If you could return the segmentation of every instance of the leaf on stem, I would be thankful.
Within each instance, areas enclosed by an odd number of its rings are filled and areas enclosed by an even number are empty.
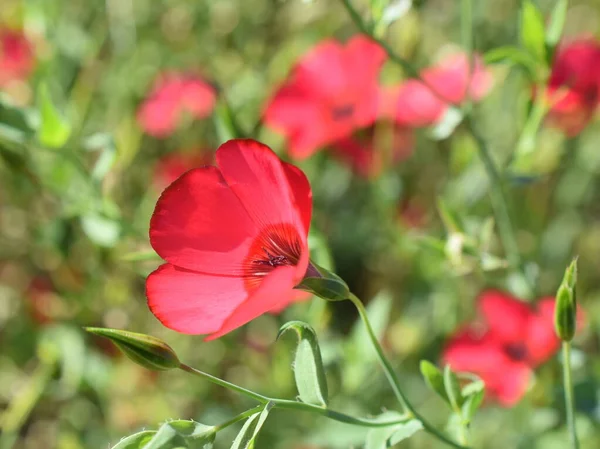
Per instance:
[[[397,424],[390,426],[371,429],[368,433],[365,445],[365,449],[386,449],[391,447],[401,441],[410,437],[423,428],[422,423],[417,420],[413,419],[403,423]],[[401,419],[402,415],[394,411],[387,411],[377,417],[383,421],[397,419]]]
[[[236,437],[230,449],[253,449],[255,444],[256,439],[263,425],[267,418],[270,411],[274,405],[274,403],[270,402],[265,405],[265,408],[260,413],[256,413],[252,415],[247,419],[242,428]]]
[[[546,48],[544,24],[544,19],[542,14],[538,7],[534,4],[532,0],[523,0],[522,4],[521,27],[521,42],[526,49],[536,60],[539,65],[546,66]]]
[[[71,126],[65,118],[60,113],[52,102],[48,89],[46,84],[41,84],[38,89],[38,97],[41,121],[38,133],[38,140],[44,145],[50,148],[60,148],[66,143],[71,134]]]

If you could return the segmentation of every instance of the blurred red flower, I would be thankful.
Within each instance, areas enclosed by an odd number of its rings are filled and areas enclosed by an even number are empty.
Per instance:
[[[155,137],[166,137],[174,132],[183,113],[187,113],[197,120],[209,116],[215,107],[216,99],[216,91],[214,87],[201,78],[193,75],[175,72],[169,72],[161,75],[157,80],[148,98],[143,102],[138,110],[137,117],[138,121],[145,132]]]
[[[487,397],[507,407],[516,404],[526,392],[532,377],[533,369],[554,355],[560,349],[560,341],[554,331],[553,323],[554,297],[543,298],[536,304],[535,308],[507,294],[496,291],[486,291],[479,298],[478,306],[483,322],[472,323],[460,330],[450,339],[443,352],[443,360],[455,370],[475,373],[485,382]]]
[[[403,161],[411,155],[414,147],[414,134],[412,129],[398,126],[373,126],[354,136],[343,139],[335,143],[333,147],[338,158],[349,164],[357,175],[367,178],[377,177],[385,167]]]
[[[0,31],[0,88],[12,81],[26,79],[30,74],[34,68],[35,60],[32,46],[21,31],[4,29]]]
[[[28,312],[32,319],[37,324],[42,325],[50,323],[54,321],[53,304],[56,300],[56,296],[53,284],[49,279],[43,276],[36,276],[31,281],[24,295]]]
[[[167,261],[147,278],[146,292],[150,309],[164,325],[179,332],[191,334],[210,334],[208,339],[214,339],[289,301],[297,293],[292,289],[301,282],[309,266],[307,239],[312,210],[312,194],[308,180],[299,169],[280,160],[267,146],[252,140],[237,139],[226,142],[216,152],[217,167],[209,166],[190,170],[173,182],[160,196],[150,223],[150,241],[157,253]]]
[[[458,105],[467,99],[467,92],[472,101],[479,101],[488,93],[492,86],[493,81],[491,73],[485,68],[480,57],[476,56],[471,70],[468,58],[464,53],[449,55],[437,65],[423,70],[420,75],[423,81],[411,79],[394,88],[388,88],[387,93],[389,97],[385,104],[385,108],[382,113],[393,118],[399,124],[405,126],[420,127],[433,125],[441,119],[449,106]]]
[[[191,151],[181,152],[168,154],[160,158],[155,165],[153,181],[157,189],[162,191],[166,187],[173,182],[180,176],[187,171],[193,168],[198,168],[212,163],[214,159],[214,152],[201,149],[195,149]]]
[[[344,45],[332,40],[327,40],[319,44],[303,57],[293,69],[289,79],[278,89],[266,108],[264,115],[265,122],[273,128],[281,132],[288,138],[290,154],[295,158],[302,159],[308,157],[322,147],[348,137],[356,129],[372,125],[377,118],[378,100],[378,74],[387,56],[378,44],[363,36],[355,36]]]
[[[548,117],[550,124],[561,129],[569,136],[574,136],[580,133],[593,117],[600,99],[600,44],[592,39],[582,39],[562,46],[556,54],[547,90],[547,97],[551,107]]]

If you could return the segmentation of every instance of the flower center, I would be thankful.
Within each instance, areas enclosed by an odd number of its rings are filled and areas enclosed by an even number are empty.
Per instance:
[[[505,346],[505,350],[509,357],[515,361],[523,361],[527,360],[528,356],[528,352],[526,347],[522,344],[518,343],[512,343]]]
[[[335,120],[343,120],[352,117],[354,110],[354,104],[344,104],[339,106],[332,108],[332,118]]]
[[[290,224],[282,223],[283,224],[269,225],[262,230],[252,244],[244,264],[244,276],[247,289],[252,290],[258,287],[263,278],[279,266],[296,266],[300,260],[302,249],[301,239],[295,227]]]

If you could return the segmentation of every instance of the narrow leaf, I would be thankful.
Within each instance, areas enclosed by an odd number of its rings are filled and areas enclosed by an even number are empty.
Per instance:
[[[523,45],[530,54],[534,56],[538,64],[546,65],[546,55],[544,21],[542,14],[532,0],[523,0],[522,6],[521,27],[521,40]]]
[[[71,126],[63,116],[59,112],[52,102],[46,84],[40,84],[38,91],[38,97],[41,121],[38,133],[38,140],[44,145],[51,148],[58,148],[63,146],[67,141],[71,133]]]
[[[327,383],[320,350],[316,334],[313,328],[306,323],[299,321],[292,321],[283,325],[280,329],[277,338],[287,331],[291,330],[295,331],[298,337],[298,344],[294,361],[294,374],[300,400],[303,402],[318,405],[325,407],[327,405],[328,395]]]
[[[368,432],[364,449],[385,449],[390,447],[389,440],[397,431],[401,430],[407,424],[414,420],[410,420],[403,423],[394,424],[389,426],[373,428]],[[372,421],[384,422],[402,419],[404,417],[400,413],[393,411],[386,411]]]
[[[274,404],[269,402],[262,411],[262,412],[254,414],[247,419],[242,428],[236,437],[230,449],[252,449],[254,446],[256,438],[262,427],[268,415]]]
[[[420,369],[425,381],[431,390],[438,394],[443,400],[450,404],[450,400],[446,392],[444,384],[444,377],[439,369],[433,364],[426,360],[422,360],[420,364]]]
[[[553,53],[561,38],[566,18],[568,7],[568,0],[557,0],[551,14],[551,19],[546,31],[546,43],[551,53]]]
[[[417,420],[412,420],[408,422],[399,426],[395,433],[390,437],[389,442],[389,447],[393,446],[402,441],[411,437],[417,432],[424,428],[421,422]]]
[[[190,420],[174,420],[163,423],[154,436],[142,449],[174,449],[182,447],[189,449],[210,449],[215,438],[216,432],[214,426],[209,426]]]
[[[156,431],[152,431],[146,430],[126,437],[121,440],[114,446],[110,449],[144,449],[145,445],[149,442],[156,433]]]
[[[464,403],[464,399],[462,395],[460,385],[458,379],[456,375],[451,369],[449,365],[446,365],[444,369],[444,384],[445,390],[451,405],[454,410],[459,414],[462,404]]]
[[[461,414],[463,419],[467,424],[470,423],[473,417],[478,409],[482,403],[485,395],[485,390],[481,389],[467,397],[465,402],[462,407]]]

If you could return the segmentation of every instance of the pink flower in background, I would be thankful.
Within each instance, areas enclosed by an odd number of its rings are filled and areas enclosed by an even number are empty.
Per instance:
[[[7,85],[10,81],[22,80],[26,79],[33,70],[35,63],[33,48],[22,32],[5,29],[0,31],[0,87]]]
[[[600,44],[592,39],[583,39],[566,44],[559,49],[555,58],[546,94],[551,107],[548,117],[550,124],[561,129],[569,136],[574,136],[580,133],[593,117],[600,99]]]
[[[391,114],[396,122],[404,126],[420,127],[433,125],[441,119],[449,106],[458,105],[467,99],[467,93],[472,101],[479,101],[488,93],[492,86],[493,81],[491,73],[485,68],[480,57],[475,57],[472,72],[469,66],[469,61],[466,55],[461,53],[448,56],[437,65],[423,70],[420,75],[424,81],[411,79],[394,88],[388,88],[387,93],[394,107],[387,106],[384,112],[387,116]]]
[[[209,151],[201,149],[196,149],[191,151],[172,153],[166,155],[160,158],[156,163],[153,177],[154,183],[158,190],[162,190],[176,180],[180,176],[190,169],[197,168],[212,164],[214,161],[214,151]]]
[[[534,307],[507,294],[491,290],[481,294],[478,301],[478,307],[482,321],[469,324],[457,332],[447,344],[443,352],[443,360],[455,370],[470,372],[478,375],[485,382],[487,397],[507,407],[514,405],[524,396],[532,379],[533,370],[551,357],[559,350],[560,342],[554,331],[553,323],[554,297],[542,298]]]
[[[308,157],[323,147],[350,136],[356,129],[372,125],[377,118],[378,108],[378,78],[379,72],[386,58],[385,52],[373,41],[363,36],[355,36],[344,45],[331,39],[320,43],[301,59],[293,69],[288,79],[277,91],[266,107],[264,118],[266,124],[285,135],[289,142],[289,152],[294,158],[301,159]]]
[[[412,129],[398,126],[375,126],[365,130],[357,135],[340,140],[333,145],[336,156],[350,166],[357,175],[367,178],[376,177],[383,171],[384,167],[393,165],[406,159],[411,155],[414,148],[414,134]]]
[[[149,96],[140,106],[137,113],[138,122],[145,132],[155,137],[166,137],[175,131],[183,114],[186,113],[196,119],[203,119],[211,114],[216,104],[216,91],[214,87],[200,77],[171,71],[160,76],[156,82]]]

